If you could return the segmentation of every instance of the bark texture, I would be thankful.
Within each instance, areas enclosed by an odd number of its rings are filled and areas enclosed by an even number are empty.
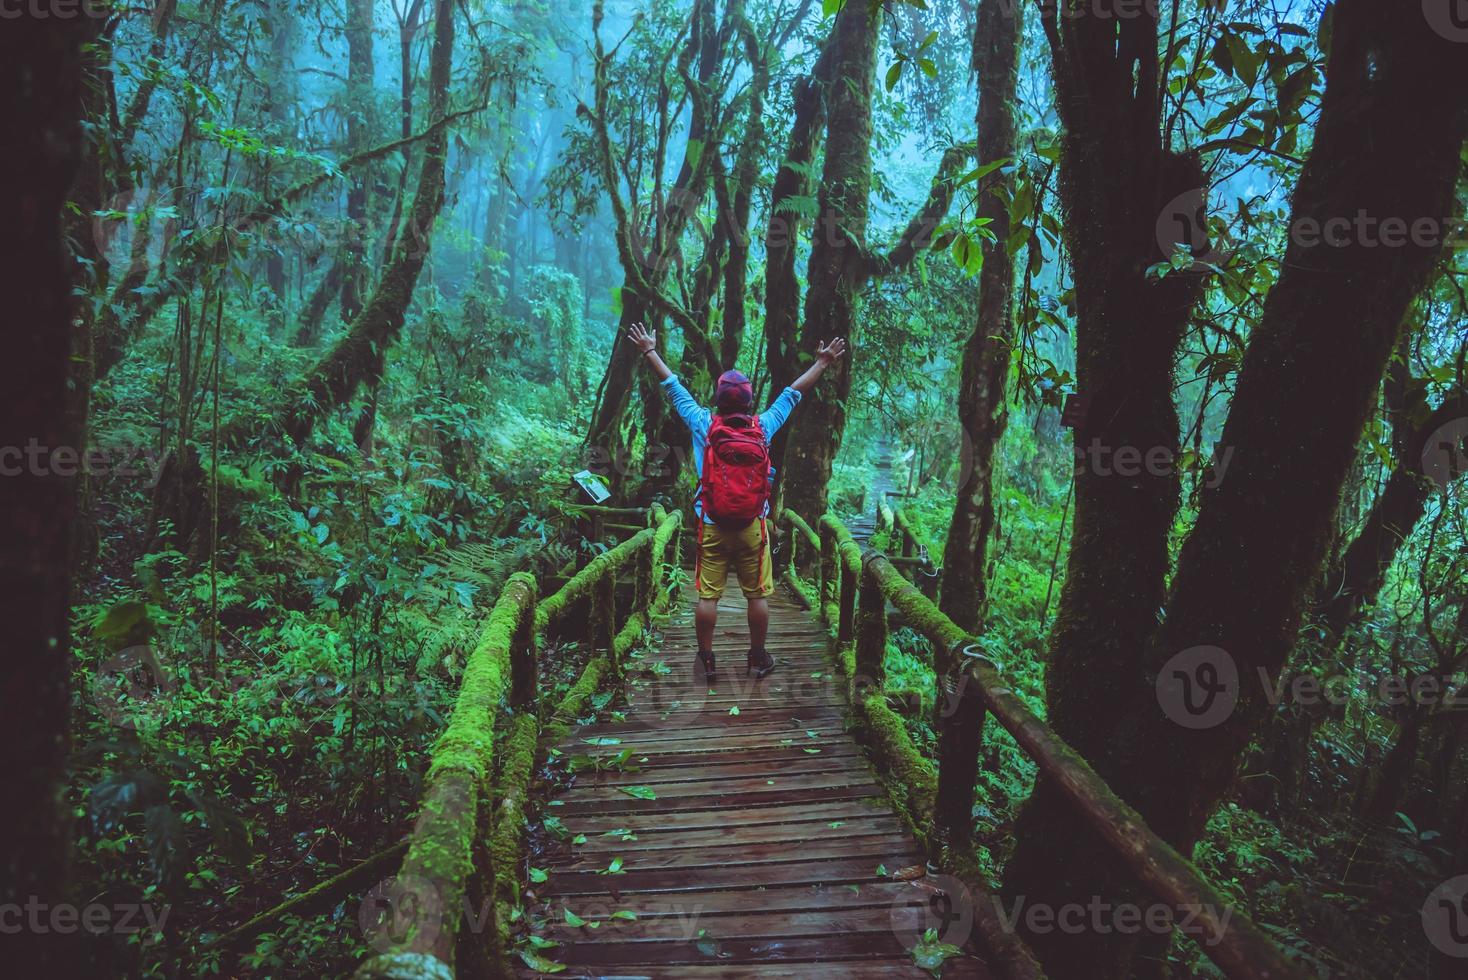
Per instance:
[[[9,765],[6,823],[0,835],[0,904],[38,902],[53,906],[67,902],[72,819],[62,797],[66,776],[70,700],[69,565],[77,457],[85,437],[67,394],[72,323],[70,260],[63,242],[63,208],[82,153],[81,117],[83,93],[81,45],[96,28],[95,18],[26,17],[10,20],[0,34],[0,114],[8,140],[1,158],[0,233],[4,238],[0,283],[7,298],[9,382],[0,395],[0,446],[7,447],[7,474],[0,481],[0,587],[8,630],[0,731]],[[74,935],[23,928],[6,939],[5,970],[15,976],[71,976],[83,974]],[[33,445],[42,448],[34,464],[10,455]]]
[[[977,217],[989,219],[995,242],[989,248],[979,275],[977,312],[973,331],[965,345],[958,396],[958,412],[964,439],[954,511],[944,549],[939,608],[966,632],[975,633],[980,628],[985,600],[987,545],[994,523],[992,492],[994,454],[1007,422],[1005,394],[1014,329],[1013,306],[1014,261],[1008,247],[1010,224],[1008,202],[1014,182],[996,172],[992,184],[984,189]],[[974,68],[978,85],[977,127],[979,168],[1016,156],[1016,103],[1020,26],[1019,10],[1004,0],[980,0],[974,38]]]

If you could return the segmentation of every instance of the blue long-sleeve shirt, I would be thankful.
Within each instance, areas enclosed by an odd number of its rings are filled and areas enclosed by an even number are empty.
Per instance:
[[[712,415],[709,409],[700,405],[675,375],[660,382],[661,386],[671,399],[674,409],[690,431],[692,438],[693,458],[697,475],[701,480]],[[758,418],[766,440],[770,440],[785,423],[802,398],[801,393],[787,386]],[[703,513],[701,502],[695,499],[695,512],[707,523],[712,523]]]

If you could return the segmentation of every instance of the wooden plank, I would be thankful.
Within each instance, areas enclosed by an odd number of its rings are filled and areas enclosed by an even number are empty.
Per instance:
[[[584,926],[572,927],[553,913],[539,934],[569,947],[593,943],[643,943],[690,942],[698,938],[721,943],[726,940],[824,937],[839,934],[896,932],[908,934],[924,928],[927,909],[919,903],[907,903],[904,896],[891,906],[857,909],[739,913],[716,916],[706,914],[698,905],[690,904],[685,914],[642,918],[632,921],[600,919],[601,925],[594,930]]]
[[[704,741],[715,741],[738,745],[754,739],[781,744],[780,739],[787,737],[809,740],[806,731],[818,731],[817,739],[824,738],[833,741],[845,735],[841,723],[826,718],[807,725],[803,717],[778,720],[759,720],[741,725],[736,716],[728,716],[730,724],[695,727],[677,725],[663,729],[630,733],[625,737],[615,734],[615,729],[603,729],[595,737],[621,738],[619,742],[612,744],[589,744],[581,740],[563,742],[557,748],[564,754],[607,755],[614,756],[629,748],[635,749],[633,756],[655,750],[665,750],[666,746],[659,743],[692,744]]]
[[[676,809],[675,801],[688,797],[703,797],[722,794],[762,793],[776,789],[782,790],[819,789],[857,785],[869,785],[874,781],[869,769],[863,769],[853,773],[842,772],[722,779],[703,779],[681,783],[670,783],[657,787],[655,799],[637,802],[665,802],[667,809]],[[626,792],[627,787],[577,783],[562,796],[568,806],[575,802],[635,799]]]
[[[581,980],[587,978],[626,980],[631,976],[643,980],[753,980],[769,978],[812,980],[932,980],[932,975],[915,966],[911,959],[880,958],[832,963],[804,962],[795,970],[788,964],[747,963],[734,966],[688,964],[673,966],[639,965],[634,972],[618,969],[610,972],[584,966],[572,968],[552,975],[523,970],[517,975],[524,977],[554,976],[560,980]],[[967,958],[946,961],[942,974],[943,980],[989,980],[992,976],[978,959]]]
[[[726,937],[711,943],[703,941],[629,943],[586,942],[556,948],[558,961],[573,966],[585,964],[599,967],[640,964],[673,966],[678,965],[708,964],[711,960],[733,965],[748,962],[827,963],[856,959],[895,958],[907,953],[898,935],[889,931],[877,933],[845,933],[829,936],[768,940],[762,937]]]
[[[603,900],[584,896],[572,909],[584,919],[607,919],[619,910],[631,911],[641,919],[659,917],[680,917],[695,913],[710,916],[730,914],[800,910],[811,911],[889,907],[913,901],[921,905],[929,894],[919,891],[911,882],[885,880],[864,884],[818,884],[801,886],[663,893],[655,892],[625,894]],[[562,917],[560,899],[554,898],[531,906],[528,911],[537,918]]]
[[[771,754],[759,760],[718,766],[640,768],[636,771],[591,773],[585,772],[578,775],[576,786],[660,785],[714,779],[769,777],[785,774],[837,772],[869,772],[865,762],[855,752],[839,756],[831,747],[816,754],[803,754],[793,757]],[[817,742],[806,740],[806,746],[816,746]]]
[[[592,872],[553,873],[539,894],[546,896],[597,895],[618,896],[640,892],[684,892],[736,888],[766,888],[774,886],[796,886],[875,883],[887,879],[876,871],[880,867],[888,871],[914,865],[922,859],[913,845],[894,853],[858,856],[832,860],[790,861],[707,867],[694,876],[686,869],[631,871],[617,875],[602,875]]]
[[[732,812],[681,812],[675,824],[658,814],[626,814],[618,816],[589,815],[566,818],[565,825],[571,833],[600,834],[614,829],[625,828],[640,834],[741,826],[759,826],[815,820],[853,819],[891,813],[890,809],[877,799],[873,798],[825,804],[816,811],[802,803],[748,808]],[[549,812],[555,812],[560,808],[551,808]]]
[[[842,819],[815,819],[775,824],[740,824],[735,826],[690,830],[675,826],[661,832],[635,831],[630,828],[620,827],[590,835],[584,845],[572,845],[567,842],[558,842],[557,850],[549,851],[543,860],[554,861],[560,850],[580,856],[623,855],[630,861],[635,853],[656,849],[700,847],[714,849],[777,842],[803,842],[829,840],[836,836],[860,836],[903,833],[903,827],[895,816],[881,814]],[[626,831],[636,839],[629,839],[612,831]]]
[[[801,840],[785,840],[737,844],[723,847],[701,846],[656,848],[642,851],[578,853],[550,860],[547,865],[557,874],[585,871],[601,873],[608,867],[610,857],[622,857],[622,873],[674,868],[697,869],[802,860],[835,859],[865,854],[883,854],[899,850],[909,845],[909,839],[900,832],[842,835],[833,834]]]
[[[625,796],[621,799],[567,800],[557,812],[568,814],[599,814],[684,811],[693,810],[715,810],[726,811],[750,806],[804,802],[808,804],[824,806],[826,802],[862,799],[879,795],[881,788],[873,781],[868,783],[827,787],[767,786],[765,792],[734,792],[724,791],[704,796],[681,798],[675,801],[637,799]]]

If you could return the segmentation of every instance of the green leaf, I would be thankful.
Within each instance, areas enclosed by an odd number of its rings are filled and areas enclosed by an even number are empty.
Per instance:
[[[584,927],[587,921],[575,913],[567,906],[564,906],[563,911],[566,924],[574,928]]]
[[[623,859],[619,856],[613,857],[608,867],[604,870],[598,872],[598,874],[620,874],[625,873],[623,870]]]
[[[901,77],[903,65],[903,62],[900,60],[893,63],[887,72],[885,80],[886,90],[890,92],[894,89]]]
[[[655,791],[651,788],[647,786],[623,786],[618,788],[619,791],[627,795],[638,799],[649,800],[655,800],[657,797]]]
[[[566,970],[566,965],[546,959],[529,949],[520,949],[518,954],[527,967],[539,973],[557,973]]]
[[[728,713],[732,716],[736,716],[740,714],[740,709],[738,705],[735,705],[730,708]]]
[[[560,945],[559,941],[551,940],[531,933],[527,938],[530,944],[538,949],[545,949],[554,947]]]
[[[583,743],[600,746],[609,746],[620,745],[622,741],[620,738],[605,736],[598,736],[596,737],[582,739]]]
[[[631,911],[623,909],[613,912],[610,918],[614,920],[637,921],[637,914]]]
[[[529,873],[530,880],[534,883],[545,883],[548,879],[548,874],[544,869],[531,867]]]
[[[583,845],[587,843],[589,838],[584,834],[577,834],[572,840],[573,845]]]

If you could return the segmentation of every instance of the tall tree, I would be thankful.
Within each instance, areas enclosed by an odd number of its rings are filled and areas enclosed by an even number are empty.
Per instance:
[[[0,269],[0,285],[8,299],[7,357],[13,374],[0,397],[0,446],[4,446],[7,471],[0,484],[0,600],[8,625],[5,692],[0,697],[0,729],[9,759],[11,798],[0,842],[0,903],[17,908],[37,901],[53,908],[67,901],[72,821],[62,797],[66,776],[70,710],[70,541],[74,516],[75,478],[85,434],[68,393],[72,331],[71,266],[63,241],[63,209],[82,154],[82,44],[96,39],[97,17],[49,17],[27,14],[9,20],[0,35],[0,112],[7,135],[7,149],[1,156],[0,234],[5,242]],[[21,976],[77,976],[75,937],[57,931],[24,927],[7,937],[6,968]]]
[[[807,367],[824,341],[853,334],[862,291],[871,279],[905,270],[933,241],[954,195],[956,172],[973,154],[973,145],[954,146],[945,151],[927,198],[890,249],[880,254],[867,243],[872,178],[873,96],[882,8],[879,4],[845,3],[837,14],[829,41],[831,82],[826,91],[825,149],[816,223],[808,266],[803,320],[796,342],[771,341],[771,375],[775,387]],[[850,356],[837,362],[825,380],[804,399],[801,426],[793,427],[772,445],[781,502],[813,522],[825,511],[829,479],[847,420],[846,402],[852,386]],[[795,315],[789,310],[775,314],[779,330],[795,324]]]
[[[992,182],[980,198],[978,216],[995,236],[979,273],[978,300],[974,328],[964,348],[957,408],[964,438],[955,506],[945,544],[940,592],[940,609],[966,631],[978,631],[985,602],[987,546],[994,522],[992,495],[994,453],[1006,425],[1005,392],[1014,332],[1013,307],[1014,261],[1009,245],[1010,225],[1009,207],[1015,182],[995,169],[1016,156],[1016,103],[1021,16],[1017,6],[1002,0],[980,0],[976,16],[973,61],[978,90],[977,123],[979,171],[992,170]]]
[[[1241,366],[1222,442],[1235,453],[1227,478],[1204,492],[1197,521],[1182,548],[1167,596],[1161,594],[1176,486],[1147,487],[1081,470],[1076,476],[1076,527],[1046,681],[1051,722],[1164,837],[1187,853],[1234,778],[1239,757],[1262,719],[1266,692],[1255,671],[1274,678],[1282,667],[1326,553],[1339,496],[1372,400],[1408,306],[1432,269],[1440,246],[1418,240],[1384,250],[1362,236],[1327,248],[1293,235]],[[1468,110],[1457,96],[1468,72],[1468,49],[1437,36],[1422,17],[1406,17],[1363,0],[1342,0],[1333,7],[1327,86],[1311,153],[1295,189],[1291,227],[1359,214],[1438,223],[1452,212]],[[1133,138],[1156,135],[1156,27],[1122,19],[1120,45],[1111,25],[1054,16],[1047,20],[1066,135],[1062,172],[1080,308],[1079,384],[1093,399],[1076,439],[1099,437],[1107,446],[1175,446],[1177,419],[1167,399],[1175,335],[1115,335],[1099,350],[1090,341],[1099,282],[1091,274],[1124,244],[1125,223],[1108,219],[1109,238],[1086,235],[1088,218],[1130,198],[1115,183],[1139,168],[1130,155],[1107,155],[1082,136],[1089,124],[1147,123]],[[1005,887],[1033,904],[1061,905],[1128,893],[1099,842],[1073,817],[1053,786],[1041,782],[1026,809]],[[1174,724],[1160,707],[1155,681],[1172,656],[1200,645],[1224,649],[1239,678],[1236,708],[1216,727],[1192,728]],[[1112,934],[1031,935],[1051,977],[1154,976],[1165,956],[1133,962],[1134,940]],[[1095,384],[1096,373],[1116,379],[1118,370],[1138,372],[1126,392]],[[1078,181],[1105,180],[1105,195],[1075,197]],[[1139,243],[1152,234],[1155,210],[1132,231]],[[1142,409],[1137,427],[1118,430],[1112,420]],[[1134,79],[1144,105],[1115,118],[1116,108],[1133,103]],[[1380,146],[1411,148],[1408,153],[1381,155]]]

